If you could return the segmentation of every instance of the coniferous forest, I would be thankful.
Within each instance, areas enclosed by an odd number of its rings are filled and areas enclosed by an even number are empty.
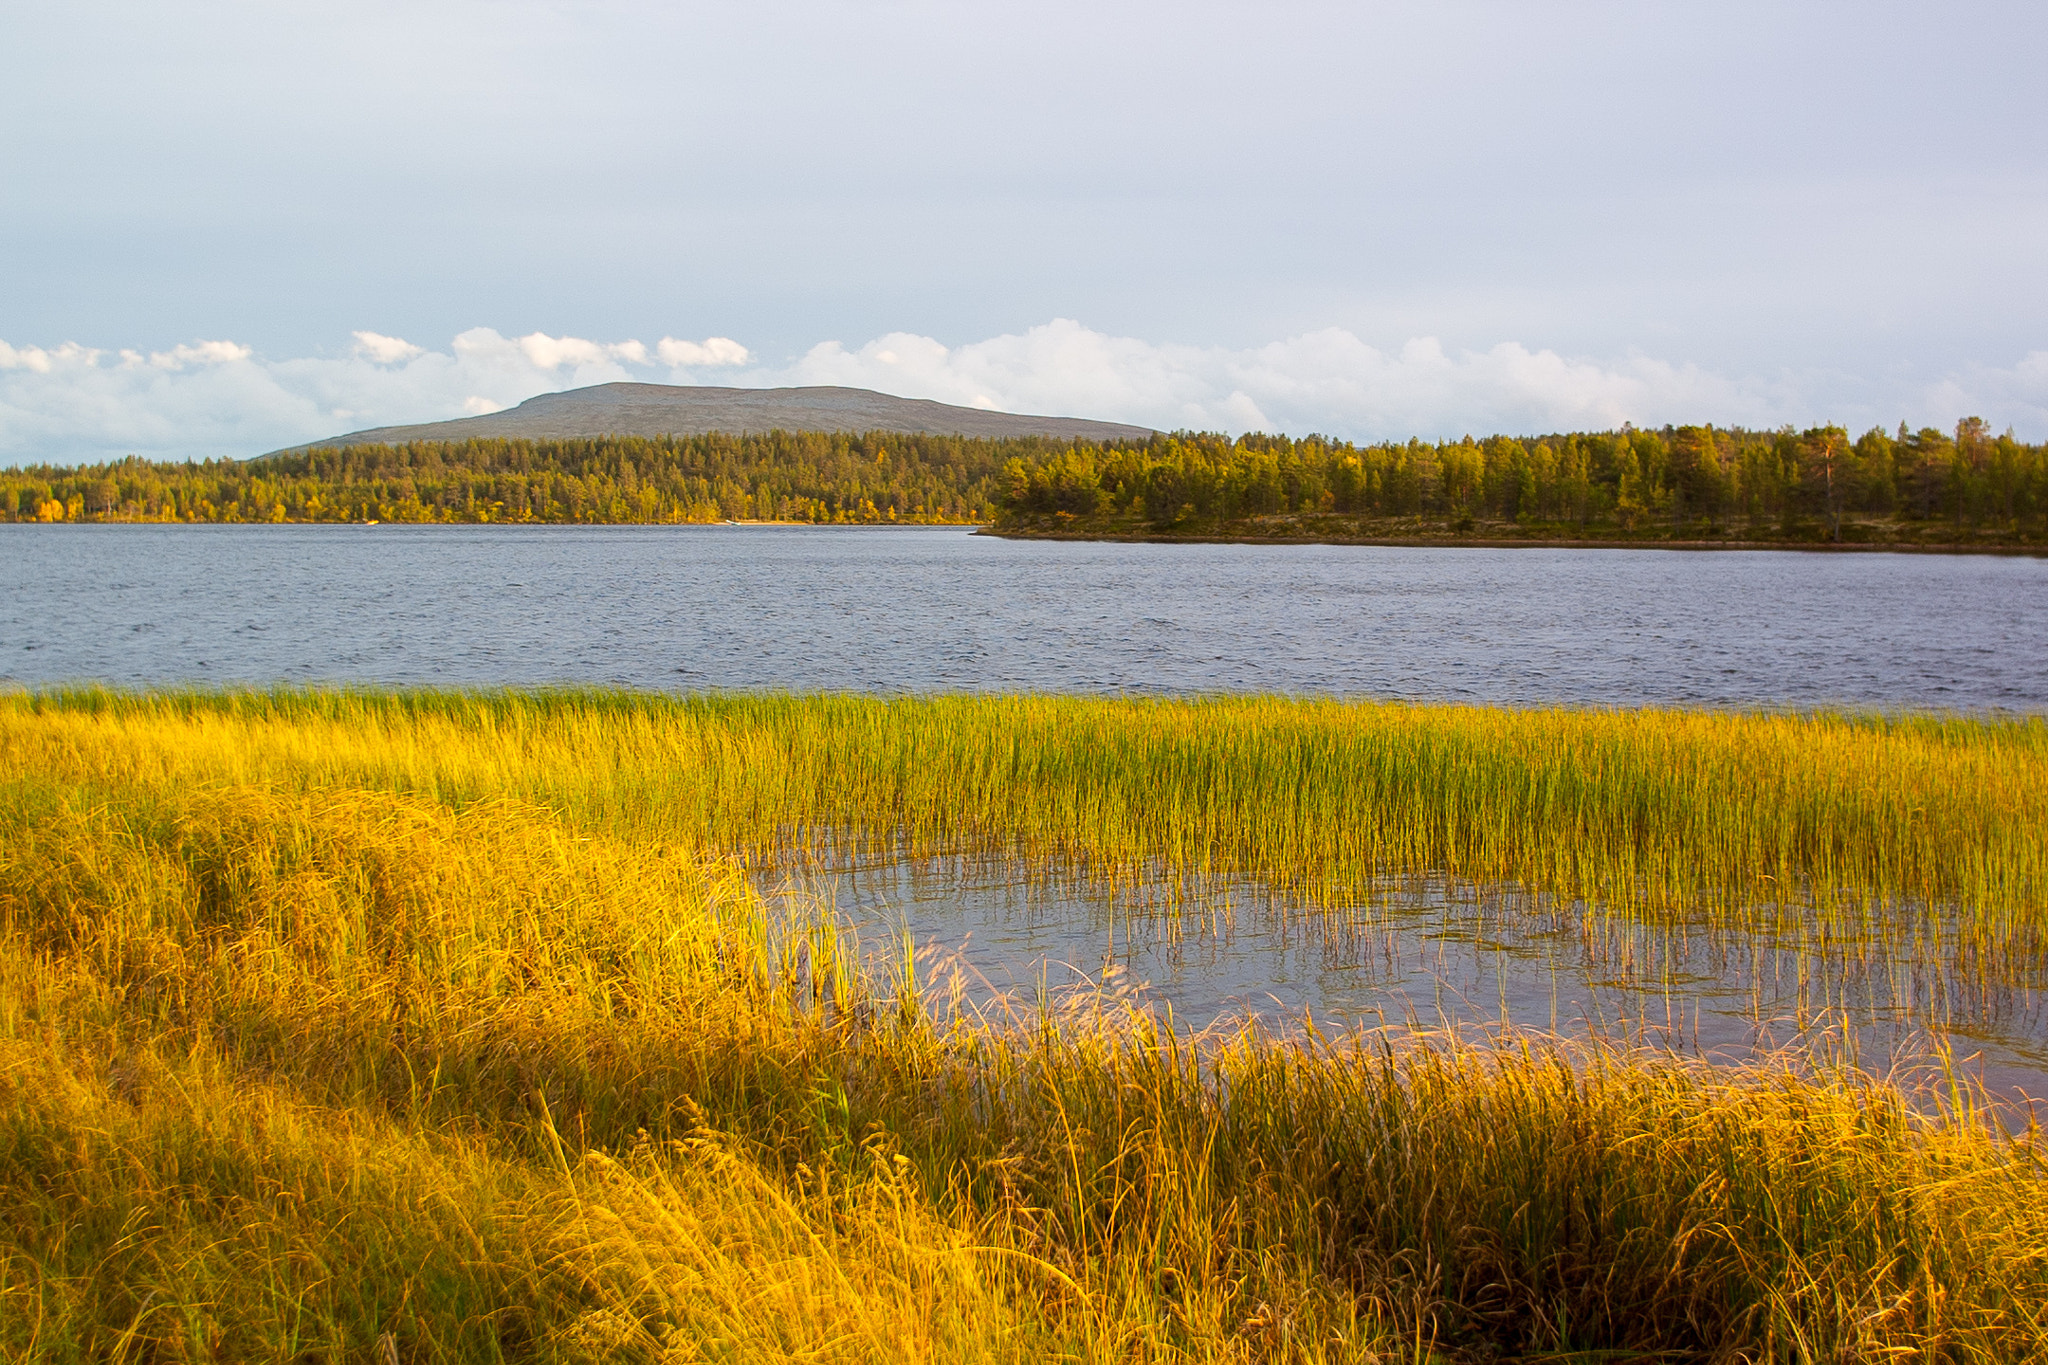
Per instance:
[[[2048,445],[2023,443],[1972,418],[1950,431],[1873,429],[1853,439],[1840,427],[1769,431],[1699,427],[1362,445],[1329,439],[1180,433],[1115,445],[921,435],[802,433],[480,441],[313,449],[241,461],[153,463],[133,458],[93,467],[0,469],[0,520],[57,522],[661,523],[771,521],[823,524],[985,523],[1009,534],[1162,538],[1608,540],[1963,545],[2048,544]]]

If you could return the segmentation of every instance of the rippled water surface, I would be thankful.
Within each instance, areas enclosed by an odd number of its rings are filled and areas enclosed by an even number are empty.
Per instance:
[[[137,684],[345,681],[444,684],[613,684],[652,689],[1143,692],[1266,691],[1474,701],[2048,710],[2048,561],[2035,558],[1860,554],[1051,543],[1010,541],[944,528],[0,526],[0,680],[31,685],[87,680]]]

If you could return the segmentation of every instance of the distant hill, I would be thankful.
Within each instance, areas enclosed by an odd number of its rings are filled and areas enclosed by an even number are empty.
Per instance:
[[[619,382],[539,395],[505,411],[470,418],[363,430],[295,447],[290,450],[421,441],[460,442],[478,438],[566,439],[605,436],[642,436],[763,433],[771,430],[946,435],[999,439],[1035,436],[1084,441],[1144,440],[1154,434],[1150,428],[1084,419],[1013,414],[894,396],[863,389],[832,386],[756,389],[680,386]]]

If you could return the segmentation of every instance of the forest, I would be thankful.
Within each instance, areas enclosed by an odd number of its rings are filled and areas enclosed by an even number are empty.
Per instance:
[[[93,467],[0,470],[0,517],[20,521],[525,523],[678,523],[750,520],[814,523],[981,523],[993,516],[1006,460],[1042,462],[1066,447],[1037,439],[991,441],[947,436],[776,432],[764,434],[523,440],[502,439],[317,448],[241,461],[150,463],[135,458]]]
[[[2038,543],[2048,538],[2048,447],[1992,434],[1974,417],[1952,432],[1874,429],[1852,440],[1840,426],[1766,432],[1694,426],[1612,432],[1358,445],[1319,438],[1163,436],[1143,446],[1100,450],[1078,447],[1008,465],[998,527],[1022,533],[1342,539],[1398,536],[1530,539],[1711,539],[1873,543]]]
[[[1178,433],[1120,445],[893,434],[799,433],[521,440],[318,448],[242,461],[153,463],[134,458],[91,467],[0,470],[0,519],[17,521],[661,523],[771,521],[819,524],[986,523],[1007,534],[1167,538],[1673,540],[2031,545],[2048,541],[2048,445],[2024,443],[1971,417],[1951,431],[1873,429],[1854,439],[1840,426],[1762,431],[1702,426],[1362,445],[1323,437]]]

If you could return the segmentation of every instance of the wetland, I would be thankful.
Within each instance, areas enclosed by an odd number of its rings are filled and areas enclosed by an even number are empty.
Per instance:
[[[0,697],[0,1041],[6,1050],[0,1339],[14,1356],[237,1358],[603,1359],[1321,1360],[2035,1358],[2048,1342],[2040,1094],[2048,762],[2036,560],[1014,544],[944,530],[25,528],[0,635],[18,691]]]

